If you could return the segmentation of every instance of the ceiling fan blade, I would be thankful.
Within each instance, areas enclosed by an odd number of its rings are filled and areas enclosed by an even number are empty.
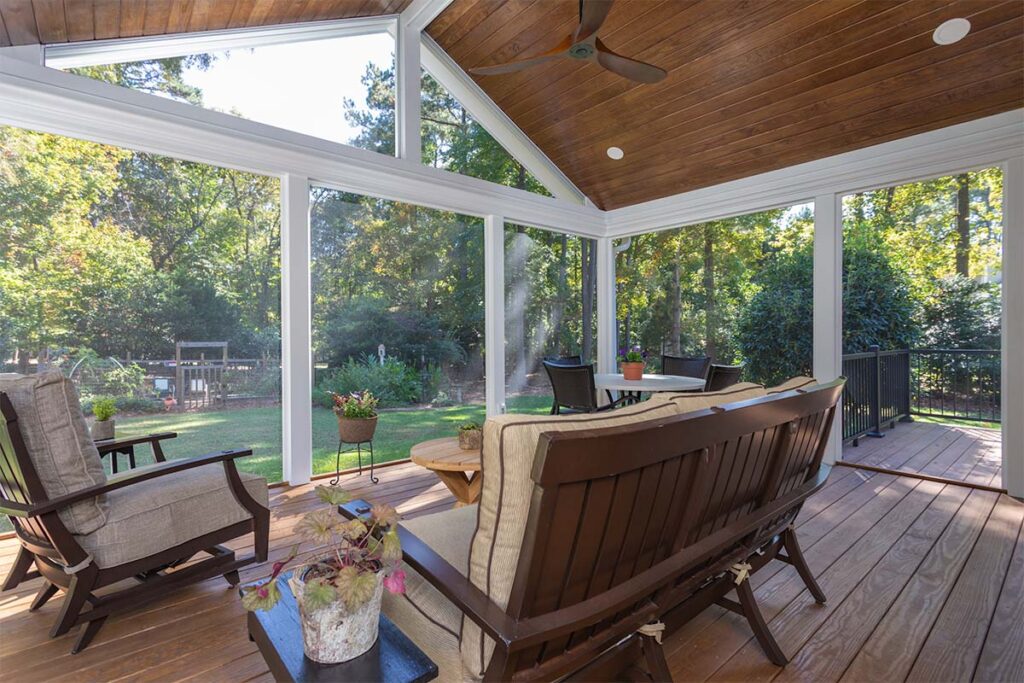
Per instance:
[[[506,63],[490,66],[469,68],[469,72],[476,75],[497,75],[511,73],[566,55],[569,48],[572,44],[572,35],[565,37],[556,47],[534,56]]]
[[[666,71],[658,67],[620,55],[611,50],[598,38],[595,44],[597,49],[594,58],[601,66],[615,73],[631,80],[643,83],[656,83],[664,79],[667,75]]]
[[[580,23],[574,34],[574,42],[581,42],[593,35],[598,31],[606,19],[615,0],[580,0]]]

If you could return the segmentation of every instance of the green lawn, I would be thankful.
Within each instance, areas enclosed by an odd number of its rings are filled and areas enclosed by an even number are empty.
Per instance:
[[[182,458],[230,448],[252,447],[255,455],[238,461],[241,469],[259,474],[272,482],[281,480],[281,412],[278,406],[194,413],[173,413],[117,419],[117,437],[129,437],[164,431],[178,432],[178,438],[163,443],[168,458]],[[384,411],[380,415],[374,440],[375,462],[384,462],[408,457],[410,446],[425,440],[446,436],[455,436],[458,425],[472,421],[483,423],[485,412],[484,405],[463,405],[446,408]],[[334,472],[337,447],[337,423],[333,412],[320,408],[313,408],[313,473]],[[509,412],[546,413],[550,407],[550,398],[541,396],[512,397],[508,402]],[[341,468],[356,466],[357,455],[342,454]],[[152,462],[150,454],[146,453],[139,464]],[[369,461],[364,454],[364,466]]]

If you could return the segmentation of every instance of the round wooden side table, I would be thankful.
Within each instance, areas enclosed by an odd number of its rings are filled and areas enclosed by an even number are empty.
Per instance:
[[[479,449],[463,450],[459,446],[457,437],[447,437],[422,442],[413,446],[410,452],[410,458],[414,463],[434,472],[447,487],[456,499],[455,508],[478,502],[480,496],[482,477],[481,453]]]

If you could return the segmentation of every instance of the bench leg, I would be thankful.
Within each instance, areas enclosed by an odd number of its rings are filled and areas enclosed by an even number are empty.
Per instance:
[[[50,637],[55,638],[68,632],[76,623],[82,609],[90,597],[91,590],[98,571],[94,564],[72,576],[56,621],[50,632]]]
[[[655,637],[646,635],[639,635],[643,659],[649,676],[652,681],[656,683],[672,683],[672,678],[671,673],[667,663],[662,645]]]
[[[781,534],[788,561],[797,571],[811,594],[817,603],[822,604],[826,603],[826,597],[816,580],[804,557],[793,527],[789,527]]]
[[[759,643],[771,662],[778,666],[785,666],[789,661],[774,638],[758,607],[748,580],[744,579],[736,586],[736,590],[742,611]]]

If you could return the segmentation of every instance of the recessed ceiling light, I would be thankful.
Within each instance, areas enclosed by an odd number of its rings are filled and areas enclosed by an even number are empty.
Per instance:
[[[623,150],[620,147],[612,146],[607,149],[607,154],[611,159],[616,160],[620,160],[623,158],[624,154]]]
[[[967,35],[971,28],[970,22],[964,18],[955,18],[946,21],[939,25],[933,33],[933,39],[936,44],[943,45],[947,45],[955,43],[961,40]]]

